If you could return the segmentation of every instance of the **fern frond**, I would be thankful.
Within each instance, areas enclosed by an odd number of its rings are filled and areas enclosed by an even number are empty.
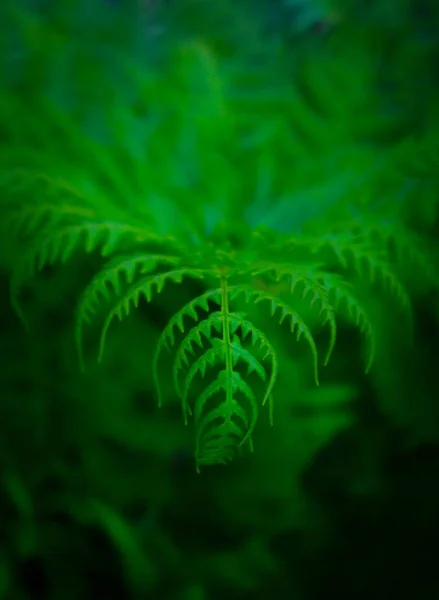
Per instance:
[[[318,354],[316,345],[311,331],[306,323],[302,318],[297,311],[275,295],[269,293],[264,291],[258,291],[249,286],[236,286],[230,288],[230,298],[234,299],[239,295],[244,294],[248,303],[251,298],[256,304],[267,300],[270,304],[271,316],[273,316],[279,309],[281,313],[279,323],[280,325],[288,318],[290,321],[290,328],[292,334],[296,331],[296,341],[300,341],[300,338],[303,336],[310,348],[312,354],[314,377],[316,384],[319,385],[318,366]]]
[[[267,377],[265,369],[262,365],[246,348],[242,347],[240,338],[235,334],[232,339],[231,347],[232,353],[232,363],[235,368],[240,358],[247,365],[247,376],[254,372],[260,377],[263,382],[265,382]],[[235,325],[241,326],[243,322],[240,318]],[[234,314],[231,314],[231,323],[233,323]],[[264,406],[264,399],[262,403]]]
[[[184,382],[184,388],[181,395],[183,414],[185,424],[187,425],[188,405],[187,400],[191,384],[194,378],[197,375],[198,371],[203,379],[205,375],[206,369],[210,366],[214,366],[217,361],[225,361],[226,351],[227,350],[223,342],[218,338],[212,338],[210,341],[212,346],[198,358],[190,367]]]
[[[437,268],[433,263],[430,254],[425,246],[425,241],[417,234],[400,225],[391,224],[387,225],[371,226],[367,231],[367,236],[376,245],[384,248],[389,261],[396,268],[409,276],[416,274],[421,276],[429,285],[438,286],[438,281]]]
[[[201,349],[203,346],[203,339],[201,333],[207,341],[212,339],[212,328],[218,333],[221,333],[223,323],[221,313],[218,311],[210,314],[208,318],[200,322],[190,330],[189,334],[183,340],[177,350],[174,365],[174,379],[175,385],[178,395],[180,395],[180,389],[178,381],[178,375],[181,370],[189,365],[189,359],[188,355],[194,355],[194,343]],[[245,322],[243,316],[239,313],[229,313],[230,333],[233,335],[238,328],[243,326]],[[255,369],[261,376],[261,371],[254,366],[254,364],[250,364],[247,352],[244,348],[240,347],[235,349],[232,342],[232,346],[249,365],[248,375]],[[248,323],[247,333],[252,327],[251,323]],[[263,373],[262,377],[265,378],[265,373],[261,367]]]
[[[311,308],[315,305],[318,305],[318,315],[322,320],[322,326],[328,324],[330,331],[330,339],[328,348],[324,362],[325,367],[329,361],[336,343],[337,332],[337,328],[334,308],[329,301],[327,290],[319,283],[317,276],[319,272],[320,265],[315,265],[312,267],[309,265],[298,265],[292,268],[290,264],[274,264],[270,266],[259,268],[252,273],[255,275],[274,273],[276,283],[288,282],[289,291],[292,295],[298,288],[302,288],[301,298],[308,301]]]
[[[411,331],[412,319],[411,301],[407,290],[392,267],[392,263],[385,246],[374,244],[370,238],[371,232],[351,234],[347,232],[345,236],[331,237],[321,241],[321,245],[316,248],[316,253],[328,248],[332,251],[339,266],[343,269],[349,271],[350,269],[365,282],[369,281],[372,284],[380,284],[390,297],[394,298],[401,310],[405,314],[409,328]]]
[[[358,328],[368,344],[368,353],[365,370],[368,374],[373,362],[375,353],[375,337],[373,327],[365,310],[360,302],[353,292],[353,287],[341,277],[337,275],[329,273],[322,272],[317,275],[316,279],[326,290],[332,305],[337,313],[347,316],[350,321]]]
[[[268,340],[264,333],[238,313],[231,313],[230,319],[233,330],[235,331],[240,328],[243,342],[250,334],[251,338],[251,345],[256,348],[259,343],[259,350],[263,353],[262,360],[271,359],[271,369],[269,381],[262,400],[262,406],[265,406],[268,399],[270,406],[270,411],[269,415],[271,424],[273,423],[272,404],[272,394],[278,373],[278,365],[277,356],[273,346]],[[247,375],[254,371],[265,381],[266,376],[262,375],[261,369],[265,370],[261,366],[254,356],[249,354],[238,342],[238,338],[234,336],[232,346],[232,356],[233,364],[236,365],[237,359],[240,358],[248,365]]]
[[[217,53],[202,41],[184,41],[171,48],[160,68],[145,69],[127,56],[119,58],[117,66],[128,87],[99,116],[99,133],[88,132],[82,110],[66,111],[43,94],[31,103],[38,117],[25,109],[27,102],[8,93],[0,103],[11,118],[18,107],[23,113],[25,128],[5,123],[6,136],[14,148],[0,150],[2,166],[27,165],[33,169],[0,171],[2,226],[20,251],[11,284],[11,299],[19,315],[19,293],[25,283],[47,265],[66,262],[79,248],[106,259],[79,299],[76,316],[76,340],[80,364],[83,369],[83,334],[102,309],[98,361],[102,360],[110,328],[117,317],[120,321],[142,302],[152,303],[168,283],[180,284],[188,277],[209,287],[170,318],[160,335],[153,356],[153,377],[160,407],[163,401],[158,367],[164,349],[173,353],[172,380],[181,405],[185,424],[192,415],[196,424],[196,466],[229,462],[242,445],[251,443],[260,408],[268,404],[271,425],[273,421],[273,392],[279,369],[276,349],[249,316],[237,311],[243,296],[247,305],[267,304],[280,324],[286,322],[297,341],[303,338],[311,352],[315,383],[319,385],[319,358],[314,328],[316,322],[330,331],[323,364],[327,365],[336,344],[339,318],[345,318],[356,327],[367,344],[366,371],[374,359],[375,333],[359,292],[368,287],[384,289],[394,303],[410,313],[410,300],[400,268],[409,263],[415,270],[422,259],[411,251],[405,236],[366,217],[358,224],[346,224],[327,233],[329,220],[314,213],[324,208],[349,218],[353,183],[364,166],[369,174],[376,165],[376,155],[357,140],[363,139],[362,126],[352,131],[350,115],[375,98],[364,93],[365,83],[373,79],[373,66],[361,50],[362,70],[346,69],[345,52],[333,45],[322,76],[320,61],[298,60],[293,81],[289,62],[278,59],[278,50],[266,58],[268,77],[261,78],[261,68],[234,61],[219,62]],[[281,163],[297,165],[297,177],[286,176]],[[233,165],[242,164],[248,176],[245,183]],[[338,141],[336,153],[327,153],[328,142]],[[298,233],[293,239],[281,233],[290,227]],[[256,277],[262,277],[263,291],[252,286]],[[340,104],[339,88],[346,91]],[[262,221],[266,227],[252,232]],[[361,206],[353,199],[354,210]]]
[[[175,343],[175,330],[177,329],[182,333],[185,331],[184,320],[186,316],[198,322],[199,317],[197,309],[207,312],[210,310],[209,301],[216,303],[217,305],[221,305],[221,289],[211,289],[192,300],[176,313],[172,317],[162,332],[156,346],[153,358],[153,377],[158,398],[158,402],[159,408],[162,404],[161,388],[158,373],[158,365],[161,353],[164,348],[169,350]]]
[[[98,272],[84,291],[77,308],[76,317],[76,341],[80,366],[83,371],[84,367],[82,348],[83,324],[90,324],[92,317],[96,315],[97,310],[102,300],[110,301],[112,295],[121,296],[124,284],[132,284],[137,277],[152,272],[160,265],[177,266],[181,261],[180,257],[155,254],[135,253],[125,256],[119,256],[107,262],[103,269]]]
[[[224,360],[226,349],[225,341],[211,336],[212,328],[218,333],[222,332],[224,322],[222,313],[218,311],[209,315],[208,319],[199,322],[189,333],[180,344],[176,352],[173,369],[173,378],[176,391],[182,402],[184,420],[187,425],[187,415],[192,413],[187,403],[191,384],[197,373],[204,377],[208,366],[213,366],[217,359]],[[259,350],[265,351],[262,360],[271,357],[271,376],[262,401],[263,407],[271,395],[277,376],[277,363],[275,351],[263,333],[239,313],[229,313],[228,318],[231,333],[241,329],[243,342],[250,332],[252,338],[251,343],[254,348],[259,342]],[[260,361],[250,352],[242,346],[240,338],[234,334],[229,344],[233,369],[240,360],[247,365],[247,376],[254,372],[265,382],[267,378],[266,372]],[[212,347],[194,361],[190,367],[188,354],[195,354],[192,346],[194,342],[203,349],[203,341],[201,332],[210,343]],[[179,374],[185,367],[189,369],[184,379],[184,389],[182,390],[179,381]]]
[[[176,348],[172,374],[175,390],[181,401],[184,421],[188,423],[188,417],[194,414],[197,434],[197,469],[201,464],[222,463],[232,459],[237,448],[248,442],[251,444],[251,436],[257,421],[258,409],[254,393],[236,369],[240,362],[247,366],[247,376],[254,372],[263,382],[267,382],[267,371],[262,363],[268,358],[271,362],[271,374],[262,401],[262,407],[269,400],[269,416],[272,424],[272,391],[277,377],[278,369],[276,353],[264,334],[245,318],[245,314],[229,311],[229,301],[238,296],[238,291],[248,294],[253,291],[244,286],[224,286],[224,279],[222,287],[203,294],[189,303],[173,316],[159,338],[154,357],[154,378],[160,405],[161,401],[160,383],[158,376],[158,361],[162,348],[175,345],[175,329],[185,333],[185,318],[189,317],[196,322]],[[226,368],[220,370],[217,376],[196,399],[192,408],[189,402],[190,390],[195,377],[199,375],[204,378],[208,368],[216,366],[223,363]],[[211,410],[205,410],[206,403],[220,392],[225,392],[225,396]],[[209,301],[220,305],[221,310],[212,312],[205,319],[200,320],[199,309],[208,312],[210,308]],[[249,349],[244,347],[243,342],[251,334],[251,346],[263,356],[261,360]],[[245,409],[235,398],[236,393],[241,393],[249,406]],[[197,357],[195,347],[200,348],[201,352]]]
[[[68,182],[60,178],[54,179],[43,173],[19,169],[0,171],[0,187],[5,190],[5,198],[1,198],[4,212],[5,227],[11,235],[29,236],[43,229],[54,230],[67,219],[75,219],[81,221],[95,218],[98,214],[95,207],[73,186]]]
[[[189,334],[184,339],[179,346],[176,353],[173,370],[173,378],[176,391],[180,398],[182,393],[180,387],[178,379],[179,373],[183,368],[189,366],[189,359],[188,355],[195,355],[193,344],[196,344],[199,348],[203,348],[203,341],[201,334],[208,340],[213,340],[212,329],[221,334],[222,324],[221,313],[215,312],[210,314],[208,318],[200,322],[190,330]],[[205,375],[203,370],[202,376]]]
[[[119,239],[140,244],[149,243],[165,244],[181,249],[176,239],[170,235],[162,236],[155,233],[148,223],[139,222],[128,212],[119,208],[115,203],[110,203],[99,188],[93,185],[90,190],[84,190],[61,178],[55,179],[43,173],[17,169],[13,171],[0,171],[0,185],[5,191],[5,198],[2,198],[3,226],[8,235],[25,238],[34,248],[38,245],[51,246],[68,246],[75,240],[84,235],[84,245],[88,240],[90,251],[96,248],[99,238],[106,239],[105,250],[107,254],[115,250],[115,245]]]
[[[59,262],[64,263],[80,248],[89,253],[99,250],[102,256],[108,256],[127,247],[138,245],[153,244],[160,247],[180,249],[171,236],[159,236],[146,226],[140,225],[114,207],[96,202],[96,198],[88,199],[87,196],[62,179],[53,179],[45,174],[19,170],[11,172],[2,172],[0,182],[7,192],[6,199],[2,204],[5,215],[2,227],[7,237],[14,238],[20,243],[21,255],[15,266],[11,282],[11,302],[14,310],[27,328],[27,322],[18,300],[22,286],[46,266]],[[100,205],[101,211],[95,208]]]
[[[114,318],[117,317],[120,321],[129,314],[131,306],[137,307],[141,297],[144,297],[148,303],[152,300],[154,294],[160,294],[167,282],[172,282],[178,284],[182,282],[184,277],[189,277],[197,279],[203,279],[204,275],[203,270],[185,268],[175,270],[144,277],[129,287],[122,297],[109,312],[106,318],[101,332],[99,348],[98,362],[101,362],[105,346],[107,332]]]
[[[195,418],[197,437],[195,453],[197,472],[202,465],[215,464],[225,464],[233,459],[236,451],[236,447],[242,444],[249,439],[257,421],[258,409],[254,394],[248,385],[237,371],[221,370],[216,378],[195,401]],[[203,410],[208,400],[223,390],[226,400],[215,408],[207,411],[203,415]],[[251,420],[234,397],[237,392],[242,393],[251,406]]]
[[[99,223],[93,222],[82,222],[81,224],[57,229],[52,233],[46,231],[42,234],[35,236],[34,242],[24,251],[23,256],[14,271],[11,281],[11,304],[22,322],[27,328],[27,322],[19,302],[20,291],[25,283],[30,280],[45,267],[58,262],[64,263],[71,258],[76,249],[81,248],[90,253],[100,248],[101,256],[108,256],[121,246],[128,242],[142,244],[148,241],[158,242],[163,240],[147,231],[120,223],[107,221]]]

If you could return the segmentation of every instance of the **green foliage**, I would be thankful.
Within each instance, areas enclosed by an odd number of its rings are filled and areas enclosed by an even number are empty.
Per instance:
[[[361,331],[366,343],[366,372],[371,368],[376,346],[374,328],[361,297],[368,286],[387,292],[404,315],[402,325],[410,336],[410,299],[402,273],[411,261],[415,270],[427,261],[403,228],[385,225],[363,199],[361,217],[353,220],[343,189],[352,187],[349,179],[341,185],[338,200],[323,213],[333,215],[331,225],[322,231],[315,217],[293,237],[254,227],[233,229],[230,223],[249,210],[263,215],[281,189],[289,194],[276,202],[287,214],[304,205],[325,208],[320,189],[295,200],[295,191],[278,166],[299,159],[301,187],[309,177],[310,162],[331,143],[343,143],[343,153],[336,159],[348,166],[350,147],[363,137],[363,128],[352,129],[347,114],[363,103],[365,80],[372,80],[367,58],[361,54],[363,70],[346,70],[343,56],[344,44],[334,45],[322,77],[315,61],[305,60],[296,82],[312,97],[312,109],[285,77],[265,99],[258,78],[252,82],[240,71],[224,69],[203,40],[176,43],[162,72],[151,67],[146,73],[121,61],[140,115],[137,119],[123,105],[122,97],[110,105],[104,139],[90,139],[77,121],[46,100],[37,97],[35,108],[44,120],[44,138],[41,121],[27,116],[26,128],[16,126],[13,119],[2,124],[12,145],[3,158],[2,184],[5,233],[21,254],[13,260],[12,303],[20,317],[25,320],[19,301],[21,288],[38,272],[57,262],[64,263],[80,248],[108,259],[81,295],[76,314],[76,337],[81,367],[83,330],[97,318],[102,308],[106,311],[99,342],[99,361],[103,356],[108,329],[115,319],[121,320],[142,302],[151,303],[169,285],[198,280],[205,290],[170,318],[159,339],[152,363],[160,406],[162,401],[158,365],[162,350],[176,346],[172,371],[175,391],[182,403],[184,423],[193,415],[196,433],[196,466],[228,462],[243,445],[250,444],[259,413],[258,402],[271,405],[279,366],[276,349],[263,330],[238,309],[244,297],[244,312],[252,304],[269,304],[271,316],[288,323],[298,342],[302,337],[311,351],[315,383],[319,383],[319,354],[315,336],[316,328],[327,325],[330,339],[324,362],[326,366],[336,343],[338,318],[346,319]],[[246,191],[230,162],[247,165],[258,180],[255,200],[240,202]],[[192,398],[196,377],[205,377],[207,369],[216,368],[214,379]],[[365,144],[356,158],[355,171],[370,162],[371,152]],[[261,394],[255,394],[248,382],[253,373],[267,386]],[[17,111],[16,97],[2,99],[6,115]],[[340,104],[338,81],[342,81],[347,93]],[[273,115],[260,125],[259,114]],[[119,159],[119,142],[124,145],[122,163]],[[243,76],[248,90],[241,95]],[[186,168],[178,160],[183,151]],[[279,293],[269,291],[276,285]]]
[[[282,597],[313,598],[314,581],[344,597],[362,599],[365,579],[384,597],[393,596],[381,579],[383,561],[411,597],[420,594],[418,572],[413,594],[404,577],[419,562],[410,522],[431,539],[438,520],[433,465],[413,463],[414,479],[407,475],[408,447],[439,441],[436,368],[438,315],[437,288],[437,98],[430,67],[438,62],[427,39],[420,43],[409,3],[390,3],[384,12],[376,3],[335,2],[219,3],[177,0],[138,16],[134,1],[111,7],[93,2],[47,2],[21,12],[16,2],[2,4],[0,124],[0,398],[0,491],[0,598],[26,600],[39,594],[49,600],[104,597],[194,599]],[[3,269],[10,275],[12,305],[29,332],[12,316]],[[359,579],[340,578],[333,556]],[[403,464],[401,472],[393,467],[395,454]],[[327,23],[325,10],[339,14]],[[327,582],[328,569],[338,581]],[[404,545],[394,531],[404,531]]]
[[[399,244],[405,238],[379,227],[342,229],[326,236],[301,235],[294,238],[279,236],[271,243],[269,234],[255,232],[246,239],[241,239],[239,251],[229,243],[217,244],[206,239],[204,244],[184,244],[172,238],[161,237],[140,221],[110,219],[103,212],[100,220],[89,204],[82,203],[72,194],[75,203],[60,202],[49,204],[47,190],[57,197],[60,190],[69,196],[67,188],[43,178],[44,188],[30,205],[27,195],[22,205],[9,178],[9,201],[13,207],[8,228],[27,242],[21,246],[22,257],[15,265],[12,283],[13,304],[22,315],[18,300],[21,287],[36,273],[58,261],[64,262],[81,246],[89,253],[97,249],[109,259],[93,278],[81,297],[77,311],[76,335],[81,365],[83,327],[94,319],[102,305],[106,306],[106,316],[101,330],[99,360],[102,359],[108,329],[115,318],[121,320],[144,299],[150,304],[167,284],[181,284],[187,277],[202,281],[206,290],[171,317],[159,340],[153,361],[155,379],[161,405],[158,363],[161,351],[176,344],[176,332],[186,335],[177,345],[172,373],[176,392],[181,400],[185,424],[189,415],[194,415],[196,432],[196,466],[226,462],[232,460],[235,450],[251,440],[258,416],[258,402],[246,379],[253,372],[268,384],[260,403],[272,402],[272,394],[278,371],[276,350],[263,331],[233,307],[243,295],[246,304],[269,303],[271,317],[279,315],[279,324],[287,321],[298,342],[302,336],[311,350],[315,380],[318,385],[318,352],[313,333],[315,325],[329,325],[330,339],[324,363],[327,364],[336,342],[336,315],[349,319],[364,335],[367,345],[366,371],[371,367],[375,348],[374,330],[354,283],[358,277],[363,283],[383,287],[406,315],[405,328],[410,328],[410,300],[404,285],[398,277],[398,260],[407,264],[406,248],[401,250]],[[192,383],[198,374],[204,378],[207,368],[221,366],[214,380],[194,400],[190,400]],[[279,296],[270,292],[271,284],[279,285],[283,293]],[[255,280],[262,280],[266,290],[255,289]],[[247,366],[247,376],[240,374],[239,365]],[[160,246],[160,253],[151,252],[151,245]],[[201,311],[208,312],[207,319],[200,320]],[[265,364],[266,359],[270,365],[269,376]],[[188,319],[196,322],[188,329]],[[250,334],[250,345],[245,344]],[[219,308],[212,312],[213,304]]]

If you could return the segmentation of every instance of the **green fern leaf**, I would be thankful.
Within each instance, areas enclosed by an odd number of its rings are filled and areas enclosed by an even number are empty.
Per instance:
[[[11,171],[1,171],[0,185],[7,193],[7,200],[3,202],[7,229],[11,235],[29,236],[44,229],[48,230],[55,229],[67,219],[77,219],[81,222],[96,217],[96,210],[91,203],[67,182],[61,179],[53,179],[42,173],[15,169]]]
[[[350,269],[364,281],[368,281],[372,284],[380,284],[388,295],[394,298],[407,319],[408,329],[411,336],[412,326],[412,312],[410,296],[394,270],[386,247],[373,241],[373,231],[359,232],[353,229],[336,236],[329,236],[317,243],[314,252],[319,253],[329,248],[337,259],[339,266],[348,271]]]
[[[183,412],[187,424],[187,415],[192,413],[187,406],[187,400],[190,384],[198,369],[204,377],[206,367],[211,358],[213,364],[215,358],[224,358],[224,347],[218,338],[212,338],[212,328],[220,334],[223,324],[221,312],[215,312],[192,328],[177,349],[173,369],[173,379],[176,392],[183,402]],[[228,318],[230,325],[230,331],[233,333],[241,327],[243,340],[251,331],[252,335],[252,345],[255,346],[259,342],[261,347],[265,352],[263,360],[270,356],[275,362],[275,351],[262,332],[258,330],[239,313],[230,313]],[[266,371],[259,361],[247,350],[242,347],[239,337],[234,335],[230,345],[232,353],[232,364],[234,368],[240,359],[247,364],[247,376],[255,371],[262,380],[266,382]],[[188,354],[194,354],[193,343],[203,349],[203,339],[201,334],[214,345],[214,349],[209,350],[207,356],[200,357],[192,367],[185,381],[185,388],[182,392],[179,380],[179,372],[189,367],[189,359]],[[277,374],[277,363],[272,364],[272,375],[262,403],[264,405],[272,391]]]
[[[278,283],[288,281],[290,294],[293,294],[298,288],[302,287],[302,292],[301,297],[303,301],[308,299],[311,309],[315,304],[319,305],[318,315],[322,320],[323,325],[328,324],[330,331],[330,338],[329,345],[324,362],[325,367],[328,364],[336,343],[337,333],[337,328],[334,308],[329,301],[328,293],[318,280],[318,275],[321,265],[298,265],[292,268],[290,264],[277,264],[256,269],[252,274],[269,274],[274,273],[275,281]]]
[[[26,164],[33,170],[0,171],[2,227],[20,250],[19,265],[12,277],[11,298],[19,315],[19,293],[27,281],[49,264],[64,263],[79,249],[104,257],[106,262],[82,293],[76,314],[76,340],[82,368],[84,329],[103,311],[98,360],[102,360],[110,325],[129,315],[142,299],[150,304],[168,283],[181,284],[186,277],[201,281],[209,288],[173,315],[160,335],[153,355],[153,374],[159,406],[163,403],[158,369],[163,350],[173,351],[172,378],[186,424],[193,415],[195,424],[197,466],[229,462],[241,446],[251,443],[260,408],[268,404],[271,425],[273,421],[273,392],[278,373],[276,349],[250,318],[236,310],[243,296],[247,305],[267,304],[280,324],[287,322],[298,342],[302,337],[311,351],[315,382],[319,384],[319,358],[314,333],[315,321],[330,330],[324,365],[328,364],[336,343],[338,319],[345,318],[359,330],[368,346],[366,371],[374,358],[374,331],[360,296],[365,287],[380,288],[408,314],[411,302],[400,270],[408,261],[415,268],[420,261],[402,232],[376,224],[371,217],[364,217],[360,224],[345,223],[327,233],[328,219],[320,227],[310,219],[310,235],[300,234],[291,239],[268,227],[252,234],[243,223],[278,223],[286,210],[290,220],[291,198],[305,197],[303,204],[328,206],[321,198],[328,189],[349,189],[350,177],[325,190],[314,182],[318,162],[318,180],[327,181],[328,172],[342,164],[345,175],[359,159],[370,169],[375,157],[354,147],[350,123],[340,118],[364,102],[364,83],[373,75],[367,60],[362,70],[346,73],[344,58],[337,63],[338,52],[332,49],[328,73],[321,81],[318,60],[292,81],[284,76],[269,91],[259,72],[220,64],[204,41],[178,43],[164,66],[168,76],[153,68],[146,73],[125,56],[118,65],[130,86],[129,97],[136,98],[136,111],[127,106],[125,92],[102,117],[103,144],[83,132],[80,119],[43,98],[32,102],[40,118],[35,119],[20,99],[8,93],[0,103],[10,117],[19,105],[26,127],[5,123],[6,137],[14,143],[10,154],[0,149],[3,165]],[[298,162],[298,176],[292,184],[278,168],[282,162]],[[226,156],[232,156],[245,165],[250,183],[243,192],[243,180]],[[338,139],[341,155],[352,152],[354,158],[340,161],[339,151],[327,162],[329,140]],[[333,83],[334,76],[350,93],[342,105]],[[241,197],[252,198],[240,211],[234,206]],[[222,219],[225,224],[209,235],[210,225]],[[334,209],[348,215],[343,197]],[[258,276],[267,287],[262,291],[252,286]],[[75,181],[75,186],[52,174],[56,171]],[[277,116],[261,124],[261,112]],[[259,398],[251,386],[254,380],[262,391]],[[148,120],[137,116],[145,108]],[[279,209],[270,201],[277,196]],[[307,224],[299,220],[297,231]],[[237,231],[239,244],[232,239]]]
[[[152,300],[154,294],[161,292],[167,282],[172,282],[178,284],[182,282],[184,277],[190,277],[203,280],[204,274],[202,270],[186,268],[176,269],[176,270],[144,277],[129,287],[122,297],[109,312],[105,320],[101,333],[99,348],[98,362],[101,362],[104,350],[107,332],[114,318],[117,317],[120,321],[129,314],[131,306],[137,307],[141,297],[144,297],[148,303]]]
[[[340,276],[333,274],[321,272],[317,276],[317,281],[327,290],[328,296],[336,312],[343,315],[347,315],[348,319],[360,330],[368,344],[368,352],[365,371],[368,373],[373,363],[375,352],[375,337],[373,328],[365,310],[362,305],[352,292],[353,286],[343,280]]]
[[[237,335],[233,335],[233,340],[231,344],[232,354],[232,363],[234,367],[235,367],[240,359],[247,364],[247,376],[254,372],[265,382],[267,377],[266,372],[264,368],[258,360],[246,349],[242,347],[240,339]],[[231,317],[231,322],[233,322],[233,314]],[[240,320],[239,325],[242,324]]]
[[[185,367],[189,367],[189,361],[188,354],[194,355],[194,351],[193,344],[195,343],[199,348],[203,348],[203,341],[201,334],[208,340],[214,341],[212,334],[212,328],[218,333],[221,333],[222,328],[221,313],[215,312],[210,314],[208,318],[200,322],[190,330],[189,334],[184,339],[179,346],[175,357],[173,369],[173,380],[177,393],[181,398],[181,392],[179,382],[179,372]]]
[[[233,459],[237,446],[244,444],[250,437],[257,421],[258,409],[253,392],[237,371],[221,370],[216,378],[195,401],[195,417],[197,436],[195,456],[198,472],[201,465],[214,464],[224,464]],[[224,392],[225,400],[217,407],[202,413],[208,400],[220,392]],[[234,394],[238,391],[242,393],[250,404],[252,416],[250,421],[246,413],[235,399]]]
[[[178,329],[182,334],[185,330],[184,325],[184,318],[188,317],[198,322],[199,316],[196,309],[200,309],[206,312],[210,310],[209,301],[216,303],[217,305],[221,305],[221,289],[211,289],[189,302],[172,317],[162,332],[156,346],[153,358],[153,377],[158,398],[158,402],[159,408],[162,404],[162,398],[160,382],[158,374],[158,365],[161,353],[163,349],[169,350],[175,343],[175,330]]]
[[[210,339],[212,347],[210,348],[192,364],[186,376],[184,383],[184,388],[181,397],[184,421],[187,426],[188,407],[187,400],[191,384],[198,371],[204,379],[207,367],[214,366],[217,361],[224,361],[226,353],[226,348],[223,342],[217,338]]]
[[[273,316],[279,308],[281,314],[279,324],[282,324],[287,317],[290,321],[290,329],[293,334],[296,330],[296,342],[303,336],[310,348],[313,359],[313,364],[314,378],[317,385],[319,385],[318,368],[318,354],[316,345],[311,331],[305,322],[298,313],[298,312],[278,297],[267,292],[258,291],[249,286],[237,286],[230,289],[230,297],[233,299],[244,293],[247,303],[252,297],[256,304],[267,300],[270,304],[271,316]]]
[[[132,284],[139,275],[144,275],[153,271],[160,265],[177,266],[180,262],[180,257],[155,254],[135,253],[125,256],[119,256],[107,262],[103,269],[97,273],[83,293],[77,309],[76,326],[76,339],[79,361],[82,370],[84,370],[82,347],[83,328],[84,324],[90,324],[91,320],[95,315],[102,300],[111,301],[111,295],[122,296],[124,284]]]
[[[270,358],[271,362],[271,367],[270,378],[261,403],[264,407],[268,399],[270,405],[270,409],[269,413],[270,423],[273,424],[272,392],[275,385],[278,373],[278,365],[277,356],[275,350],[262,331],[258,329],[250,322],[237,313],[231,313],[230,319],[234,327],[240,328],[243,342],[250,333],[251,337],[251,343],[254,348],[258,346],[263,354],[262,359],[264,361]],[[235,361],[236,352],[247,363],[248,367],[248,374],[254,370],[265,382],[265,377],[261,372],[261,366],[253,355],[248,354],[242,346],[238,350],[238,338],[234,336],[232,345],[232,357]]]
[[[236,369],[240,361],[247,366],[247,376],[255,372],[264,383],[267,379],[267,372],[259,358],[241,344],[250,333],[252,346],[258,348],[263,355],[262,360],[271,359],[271,374],[262,402],[263,407],[269,399],[269,415],[272,423],[272,392],[278,372],[277,358],[274,349],[263,333],[247,320],[242,313],[229,312],[228,301],[237,296],[237,289],[248,295],[249,291],[246,286],[226,287],[223,280],[223,288],[209,291],[191,302],[172,318],[160,336],[156,349],[154,363],[154,372],[159,400],[161,404],[160,385],[157,372],[158,359],[162,348],[175,344],[174,329],[178,328],[182,334],[185,329],[184,318],[188,316],[197,321],[177,347],[173,367],[173,379],[176,392],[181,399],[184,422],[188,423],[188,417],[194,414],[197,436],[197,467],[212,462],[220,463],[230,461],[238,448],[247,442],[251,443],[251,436],[257,421],[258,409],[254,393]],[[192,408],[189,403],[190,390],[195,377],[199,375],[204,378],[208,369],[224,363],[225,369],[220,370],[216,378],[205,389],[195,401]],[[218,405],[204,413],[204,407],[211,398],[222,392],[226,392]],[[209,300],[220,305],[221,310],[210,313],[206,319],[200,320],[198,310],[210,311]],[[249,407],[244,408],[235,398],[236,393],[243,395]],[[195,346],[201,349],[201,354],[196,357]],[[231,419],[235,417],[240,420],[240,425]],[[180,375],[185,372],[181,383]],[[222,424],[218,425],[218,420],[223,420]]]

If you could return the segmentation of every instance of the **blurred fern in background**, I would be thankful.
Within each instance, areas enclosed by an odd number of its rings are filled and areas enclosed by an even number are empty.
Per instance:
[[[213,3],[202,0],[135,2],[19,1],[1,5],[0,182],[1,347],[0,384],[0,484],[0,599],[161,598],[178,599],[321,597],[330,587],[339,598],[437,597],[436,567],[427,560],[438,539],[437,488],[439,417],[436,365],[439,310],[437,290],[438,174],[437,62],[439,9],[434,2],[391,2],[329,1]],[[357,331],[343,318],[339,324],[336,350],[316,389],[309,374],[309,358],[291,336],[256,307],[248,309],[277,349],[279,366],[273,429],[262,418],[254,434],[254,455],[243,449],[241,458],[227,467],[215,466],[197,476],[193,467],[193,432],[181,423],[181,410],[164,366],[160,368],[165,406],[157,411],[150,363],[159,334],[173,314],[201,291],[196,281],[162,292],[159,303],[143,304],[108,338],[105,361],[78,374],[72,323],[77,297],[103,264],[99,252],[74,255],[67,265],[45,265],[40,278],[21,289],[20,302],[30,329],[24,332],[9,302],[9,279],[24,255],[26,231],[11,228],[15,213],[43,202],[56,208],[72,198],[88,198],[84,213],[148,223],[151,233],[203,250],[206,240],[239,253],[256,230],[272,249],[290,237],[330,240],[347,230],[346,245],[361,235],[390,232],[388,249],[413,300],[413,342],[395,305],[358,276],[353,279],[377,336],[375,364],[365,377]],[[284,296],[282,284],[263,277],[254,282],[256,290]],[[326,329],[312,323],[319,353],[327,347]],[[94,350],[96,327],[91,325],[84,351]],[[31,220],[27,234],[40,224]]]

